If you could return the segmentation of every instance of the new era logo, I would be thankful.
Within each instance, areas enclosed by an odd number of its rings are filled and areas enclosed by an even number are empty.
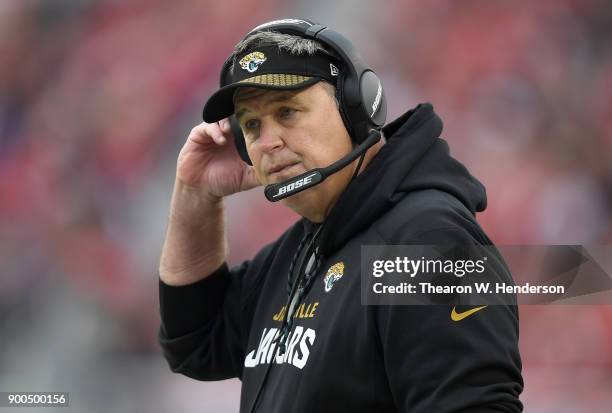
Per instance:
[[[338,68],[334,65],[331,62],[330,64],[330,72],[332,76],[337,76],[339,72]]]

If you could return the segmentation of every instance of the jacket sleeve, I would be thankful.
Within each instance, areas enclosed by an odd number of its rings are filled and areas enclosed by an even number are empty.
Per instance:
[[[195,283],[184,286],[169,286],[159,279],[159,292],[161,323],[158,335],[158,341],[172,371],[199,380],[219,380],[236,377],[241,378],[246,345],[255,302],[259,296],[261,281],[275,248],[271,245],[262,250],[255,258],[231,269],[225,263],[211,275]]]
[[[435,412],[440,413],[479,412],[522,412],[522,404],[519,399],[523,386],[518,340],[518,311],[516,306],[502,305],[490,305],[460,321],[453,321],[451,317],[452,305],[431,305],[409,306],[391,305],[375,307],[376,320],[390,388],[398,411],[416,413]],[[468,245],[476,243],[471,235],[461,228],[447,228],[420,234],[418,244],[444,244]]]

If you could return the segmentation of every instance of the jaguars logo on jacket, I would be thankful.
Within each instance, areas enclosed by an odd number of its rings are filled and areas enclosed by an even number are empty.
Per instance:
[[[343,275],[344,269],[344,262],[338,262],[329,268],[325,277],[324,278],[325,292],[330,292],[334,284],[340,280]]]

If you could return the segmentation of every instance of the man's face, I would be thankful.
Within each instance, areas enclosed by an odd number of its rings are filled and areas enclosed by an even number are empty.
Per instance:
[[[280,91],[245,88],[238,91],[235,100],[236,113],[245,137],[246,147],[260,182],[265,185],[280,182],[312,169],[327,166],[346,155],[352,148],[351,139],[343,123],[334,99],[325,85],[320,82],[306,88],[294,91]],[[329,177],[326,181],[303,192],[287,198],[282,202],[300,214],[314,221],[322,221],[348,183],[354,169],[352,165]]]

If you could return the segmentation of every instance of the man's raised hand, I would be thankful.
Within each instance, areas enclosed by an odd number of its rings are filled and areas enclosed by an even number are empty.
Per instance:
[[[234,137],[231,132],[230,124],[228,119],[224,119],[219,122],[210,124],[203,122],[192,129],[179,155],[177,165],[177,181],[193,189],[202,190],[208,197],[219,198],[238,192],[250,189],[260,185],[253,167],[246,164],[240,157],[234,145]]]

